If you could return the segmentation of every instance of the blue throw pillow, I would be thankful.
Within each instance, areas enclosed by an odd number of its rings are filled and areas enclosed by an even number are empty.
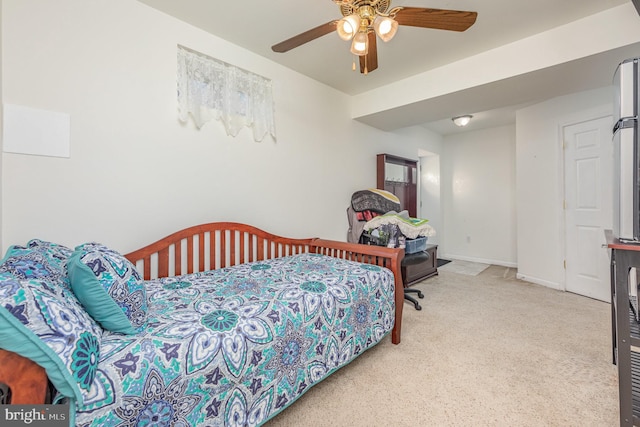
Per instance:
[[[86,312],[70,290],[40,277],[27,279],[15,276],[5,271],[0,273],[0,348],[14,352],[35,362],[46,370],[49,379],[61,395],[83,402],[90,394],[98,363],[102,330]],[[32,275],[19,268],[22,273]]]
[[[148,306],[144,283],[136,269],[124,256],[98,243],[87,243],[77,247],[70,258],[67,267],[73,292],[82,303],[89,314],[105,329],[126,334],[134,334],[140,331],[146,323]]]
[[[24,246],[15,245],[9,248],[5,256],[0,263],[0,272],[7,272],[19,279],[38,279],[43,280],[52,285],[59,285],[64,287],[70,289],[66,268],[66,264],[73,251],[62,245],[37,239],[32,239]]]

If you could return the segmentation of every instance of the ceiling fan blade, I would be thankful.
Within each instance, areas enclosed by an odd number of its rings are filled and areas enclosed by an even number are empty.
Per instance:
[[[436,9],[409,7],[398,7],[394,19],[401,25],[456,31],[464,31],[475,23],[477,16],[477,12]],[[393,15],[393,10],[390,14]]]
[[[359,56],[360,68],[360,73],[366,74],[378,68],[377,47],[377,39],[375,31],[368,31],[368,51],[367,55]]]
[[[336,30],[337,20],[334,20],[297,35],[291,38],[272,46],[273,52],[283,53],[288,51],[329,33]]]

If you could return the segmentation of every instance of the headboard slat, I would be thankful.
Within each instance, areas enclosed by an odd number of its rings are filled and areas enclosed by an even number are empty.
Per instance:
[[[164,277],[168,276],[169,272],[169,247],[161,249],[158,253],[158,277]]]
[[[177,276],[182,274],[182,240],[180,240],[175,243],[174,248],[175,265],[174,267],[175,275]]]
[[[247,261],[246,256],[245,247],[247,243],[247,233],[245,232],[240,232],[239,242],[240,246],[239,251],[239,263],[246,263]]]
[[[193,235],[189,235],[187,238],[187,274],[190,274],[194,272],[193,259],[194,253],[193,244],[194,244],[193,240]]]
[[[236,230],[231,230],[230,233],[230,265],[232,266],[236,265],[236,252],[235,254],[236,248],[236,239],[238,239],[239,238],[237,233]]]
[[[215,231],[211,231],[209,234],[209,269],[215,269],[216,267],[216,233]]]
[[[220,267],[224,269],[227,265],[226,260],[226,245],[227,247],[226,240],[226,232],[227,231],[223,230],[220,233],[220,246],[219,250],[220,262]]]
[[[200,272],[205,271],[205,233],[203,232],[204,233],[199,233],[197,234],[198,238],[198,263],[199,267],[198,271]]]
[[[148,257],[143,258],[142,263],[143,261],[143,277],[150,277],[151,272],[150,263],[150,256],[146,256]]]
[[[256,261],[264,259],[264,239],[260,237],[258,237],[257,240],[257,257]]]

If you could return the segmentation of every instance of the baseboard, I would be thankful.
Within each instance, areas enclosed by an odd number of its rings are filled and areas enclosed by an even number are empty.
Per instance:
[[[488,264],[495,265],[512,268],[517,268],[517,263],[509,262],[504,261],[500,260],[487,259],[483,258],[471,257],[449,254],[438,253],[438,257],[451,260],[458,260]]]
[[[549,281],[542,279],[537,278],[526,275],[525,274],[517,273],[516,278],[521,280],[540,285],[554,289],[564,291],[564,287],[558,283]]]

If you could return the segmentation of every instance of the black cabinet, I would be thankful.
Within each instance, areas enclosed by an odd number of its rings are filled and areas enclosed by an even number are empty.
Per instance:
[[[640,426],[640,326],[630,305],[629,286],[637,281],[631,275],[636,275],[640,268],[640,245],[623,244],[607,235],[608,245],[611,250],[612,334],[613,354],[613,362],[618,366],[620,422],[620,426]]]
[[[427,278],[437,275],[437,245],[430,245],[428,244],[424,252],[425,256],[421,253],[415,254],[405,254],[401,269],[404,287],[408,287]]]

